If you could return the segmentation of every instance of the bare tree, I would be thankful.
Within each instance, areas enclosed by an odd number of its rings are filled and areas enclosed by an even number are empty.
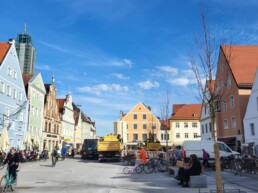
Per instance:
[[[189,57],[192,68],[197,80],[198,85],[199,97],[202,102],[203,106],[207,107],[210,116],[212,128],[212,136],[215,142],[214,145],[215,162],[216,172],[216,181],[217,193],[222,193],[222,186],[221,173],[220,162],[219,147],[217,141],[216,116],[217,112],[221,109],[221,105],[220,101],[226,100],[232,91],[229,89],[227,92],[222,88],[227,87],[228,81],[224,81],[221,89],[215,80],[222,77],[226,77],[230,70],[220,70],[220,72],[217,72],[217,67],[218,51],[220,51],[222,42],[217,41],[215,33],[210,33],[206,21],[206,17],[203,11],[201,13],[202,28],[202,32],[199,36],[195,36],[196,55],[192,54]],[[223,52],[228,63],[231,58],[231,51],[229,46],[227,52]]]
[[[160,112],[160,117],[163,123],[163,125],[161,122],[161,128],[165,130],[166,149],[166,153],[168,150],[168,138],[169,134],[168,136],[169,124],[169,119],[171,115],[170,110],[171,109],[170,104],[169,93],[170,92],[166,91],[166,97],[164,101],[161,105]]]

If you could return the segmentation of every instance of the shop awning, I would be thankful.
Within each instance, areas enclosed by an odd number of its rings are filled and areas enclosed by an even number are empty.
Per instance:
[[[67,138],[64,140],[64,141],[68,143],[71,143],[72,142],[71,139]]]
[[[230,144],[235,143],[236,139],[236,137],[227,137],[225,138],[218,138],[218,141],[221,141],[227,144]]]

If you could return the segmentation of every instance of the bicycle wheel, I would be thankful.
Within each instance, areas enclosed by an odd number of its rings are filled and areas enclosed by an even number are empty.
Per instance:
[[[16,180],[13,180],[13,176],[11,180],[12,182],[12,184],[10,186],[10,190],[13,191],[16,189],[17,183],[17,177],[16,175]]]
[[[130,172],[129,167],[125,167],[124,169],[123,167],[123,173],[125,174],[129,174]]]
[[[167,169],[167,164],[164,162],[160,162],[158,165],[158,170],[161,172],[165,172]]]
[[[7,183],[7,179],[5,174],[3,177],[2,175],[0,182],[0,186],[1,192],[6,192],[8,187]]]
[[[142,173],[142,169],[143,170],[141,166],[137,166],[135,169],[135,172],[138,173]]]
[[[230,165],[230,169],[232,173],[237,174],[237,172],[236,163],[234,162],[233,161]]]
[[[148,174],[152,173],[154,171],[154,167],[151,165],[153,164],[147,163],[145,165],[144,163],[143,170],[144,172]]]

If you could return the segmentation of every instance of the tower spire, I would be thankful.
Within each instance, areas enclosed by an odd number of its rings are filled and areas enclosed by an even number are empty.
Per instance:
[[[24,28],[24,33],[27,33],[26,27],[26,23],[25,21]]]

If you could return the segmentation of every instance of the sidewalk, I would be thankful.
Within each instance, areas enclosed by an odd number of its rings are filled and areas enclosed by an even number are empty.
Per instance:
[[[226,193],[257,193],[258,191],[257,178],[256,180],[257,175],[254,177],[249,176],[245,176],[239,177],[241,176],[236,176],[232,173],[223,171],[221,174],[222,179],[223,187]],[[215,171],[205,171],[204,175],[207,177],[207,188],[200,188],[202,189],[187,187],[189,188],[185,188],[179,185],[178,186],[178,181],[174,178],[177,173],[178,169],[177,167],[171,167],[174,169],[175,173],[174,175],[167,175],[172,178],[171,179],[173,188],[172,187],[173,193],[203,193],[216,193],[216,184]]]

